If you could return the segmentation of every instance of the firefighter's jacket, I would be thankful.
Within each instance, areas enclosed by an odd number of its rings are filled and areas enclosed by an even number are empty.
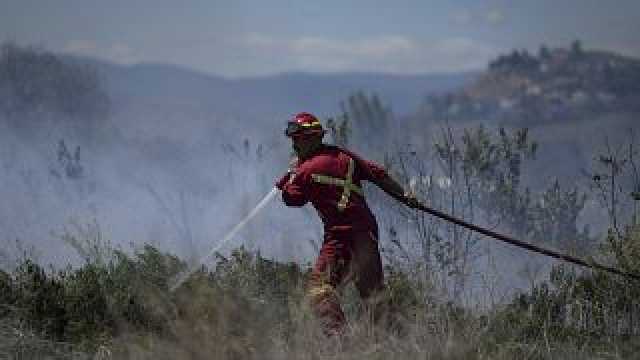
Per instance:
[[[323,221],[325,232],[360,231],[368,231],[377,232],[377,223],[365,200],[361,184],[364,180],[371,181],[381,180],[387,175],[382,167],[374,163],[363,159],[351,152],[338,147],[323,144],[321,148],[315,152],[307,159],[299,163],[292,180],[290,172],[286,174],[275,184],[282,192],[282,198],[287,206],[302,206],[310,201]]]

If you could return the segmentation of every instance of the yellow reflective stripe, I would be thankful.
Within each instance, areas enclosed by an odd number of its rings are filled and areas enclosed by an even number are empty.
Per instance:
[[[350,195],[352,181],[352,177],[354,169],[354,161],[350,158],[348,166],[347,173],[345,181],[345,185],[343,191],[340,202],[338,204],[338,209],[341,211],[345,209],[347,205]]]
[[[363,190],[354,184],[349,184],[349,187],[351,191],[353,191],[362,196],[364,196]]]
[[[346,186],[344,179],[330,177],[325,175],[317,174],[311,174],[312,178],[315,182],[323,184],[340,186],[342,187]],[[351,191],[355,192],[363,197],[363,189],[352,183],[348,185]]]
[[[307,127],[318,126],[322,124],[318,121],[316,122],[308,123],[298,124],[303,127]]]
[[[316,182],[323,184],[342,186],[343,190],[340,200],[337,205],[339,211],[343,211],[346,207],[348,203],[350,196],[351,191],[352,191],[362,196],[364,196],[363,190],[352,182],[353,173],[355,168],[355,164],[354,160],[350,157],[346,177],[346,179],[336,178],[325,175],[319,174],[312,174],[312,179]]]
[[[320,183],[324,184],[335,185],[344,186],[344,181],[343,179],[335,178],[328,176],[320,174],[312,174],[312,179],[317,182]]]
[[[335,291],[334,287],[329,284],[323,284],[319,286],[312,286],[308,291],[308,296],[314,300],[319,300],[326,297],[332,296],[334,295],[336,291]]]

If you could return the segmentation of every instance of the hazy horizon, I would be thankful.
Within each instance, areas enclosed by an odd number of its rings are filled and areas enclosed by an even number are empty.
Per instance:
[[[192,1],[178,5],[168,1],[138,1],[134,3],[71,1],[50,3],[8,0],[0,17],[0,41],[14,41],[21,45],[35,45],[57,52],[89,56],[121,64],[158,63],[173,64],[215,75],[233,78],[296,72],[327,73],[357,71],[403,74],[426,74],[480,70],[493,57],[513,49],[526,49],[533,52],[542,44],[552,47],[566,46],[576,39],[581,40],[586,48],[597,48],[634,56],[640,55],[640,42],[637,38],[640,3],[630,0],[618,1],[615,6],[593,0],[542,1],[511,3],[507,1],[423,1],[409,0],[394,4],[364,1],[311,3],[280,0],[265,5],[255,1]]]

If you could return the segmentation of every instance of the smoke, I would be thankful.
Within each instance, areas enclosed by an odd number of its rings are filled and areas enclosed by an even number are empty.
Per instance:
[[[301,209],[285,207],[279,199],[270,203],[245,226],[234,232],[234,227],[251,212],[286,169],[291,149],[281,130],[282,122],[248,119],[217,113],[215,107],[174,104],[171,113],[163,106],[136,106],[136,95],[113,94],[106,82],[99,84],[110,97],[108,111],[95,112],[102,107],[84,103],[82,107],[91,111],[66,113],[56,106],[41,102],[22,111],[3,111],[0,115],[0,202],[1,260],[7,267],[25,251],[36,253],[41,263],[57,266],[80,263],[83,259],[65,239],[72,236],[89,242],[92,237],[83,225],[95,223],[100,226],[88,228],[100,233],[114,247],[129,251],[146,243],[175,254],[194,264],[231,231],[235,235],[233,246],[241,245],[282,261],[307,262],[314,257],[322,235],[322,226],[310,206]],[[595,121],[580,124],[590,132],[577,132],[574,124],[533,129],[534,138],[541,142],[541,156],[531,164],[522,181],[538,190],[548,185],[548,176],[559,174],[569,182],[580,168],[587,165],[602,127]],[[545,259],[532,258],[525,252],[481,238],[477,244],[479,250],[474,267],[470,267],[471,286],[501,292],[509,288],[527,285],[527,279],[542,275],[551,262]],[[394,143],[411,143],[415,151],[425,156],[420,161],[443,189],[451,185],[431,156],[430,149],[440,130],[437,125],[405,122],[389,129],[395,139],[363,137],[364,143],[351,144],[355,150],[372,149],[361,153],[363,157],[380,161]],[[388,246],[390,225],[395,225],[399,238],[408,241],[415,235],[384,194],[374,190],[368,200],[379,220],[383,247]],[[595,223],[603,217],[594,204],[579,223]],[[565,141],[567,134],[577,134],[575,152]],[[607,125],[620,129],[629,122],[625,117],[616,124],[610,118]],[[454,125],[460,129],[478,124],[462,122]],[[230,244],[219,249],[225,255],[231,248]],[[105,103],[100,96],[86,98]],[[511,229],[504,227],[496,230],[510,233]],[[6,83],[0,83],[0,90],[5,92]],[[21,100],[13,94],[5,99]],[[497,224],[479,223],[493,227]]]
[[[212,248],[184,273],[179,275],[172,286],[170,287],[170,291],[174,291],[181,285],[195,272],[202,266],[208,264],[216,253],[220,251],[222,247],[235,237],[239,231],[240,231],[268,204],[274,198],[278,191],[278,190],[275,186],[249,213],[248,215],[235,225],[231,231],[221,240],[212,247]]]
[[[79,263],[82,259],[63,238],[91,236],[78,230],[85,224],[98,223],[95,229],[114,247],[129,251],[148,242],[193,262],[244,217],[286,169],[290,150],[280,130],[280,124],[249,123],[222,116],[212,111],[194,113],[175,109],[175,115],[167,118],[161,109],[147,108],[142,114],[139,107],[130,106],[136,99],[121,96],[109,99],[109,109],[99,113],[88,101],[105,102],[100,96],[86,97],[81,107],[92,111],[75,112],[73,102],[69,112],[62,111],[57,101],[68,101],[60,95],[51,101],[47,94],[63,91],[56,84],[40,80],[35,69],[21,69],[16,76],[25,83],[41,83],[45,88],[36,100],[17,92],[17,83],[1,78],[0,87],[6,95],[0,118],[0,215],[4,267],[22,255],[20,246],[36,249],[40,262],[57,266]],[[271,203],[259,217],[237,234],[240,244],[279,259],[301,261],[312,253],[306,234],[309,228],[308,213],[286,209],[281,203]],[[53,73],[48,75],[72,78],[85,67],[64,62],[65,74]],[[28,49],[18,49],[18,55],[39,59],[55,55]],[[92,83],[97,93],[107,92],[107,82]]]

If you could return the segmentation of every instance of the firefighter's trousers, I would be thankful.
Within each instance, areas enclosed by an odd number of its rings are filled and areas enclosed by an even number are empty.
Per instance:
[[[383,272],[377,239],[377,230],[369,231],[349,231],[326,231],[323,244],[309,279],[308,288],[308,295],[313,312],[320,320],[326,333],[330,335],[339,333],[343,330],[345,323],[345,317],[339,302],[338,289],[349,281],[354,281],[355,286],[361,297],[368,306],[374,305],[377,296],[383,288]]]

